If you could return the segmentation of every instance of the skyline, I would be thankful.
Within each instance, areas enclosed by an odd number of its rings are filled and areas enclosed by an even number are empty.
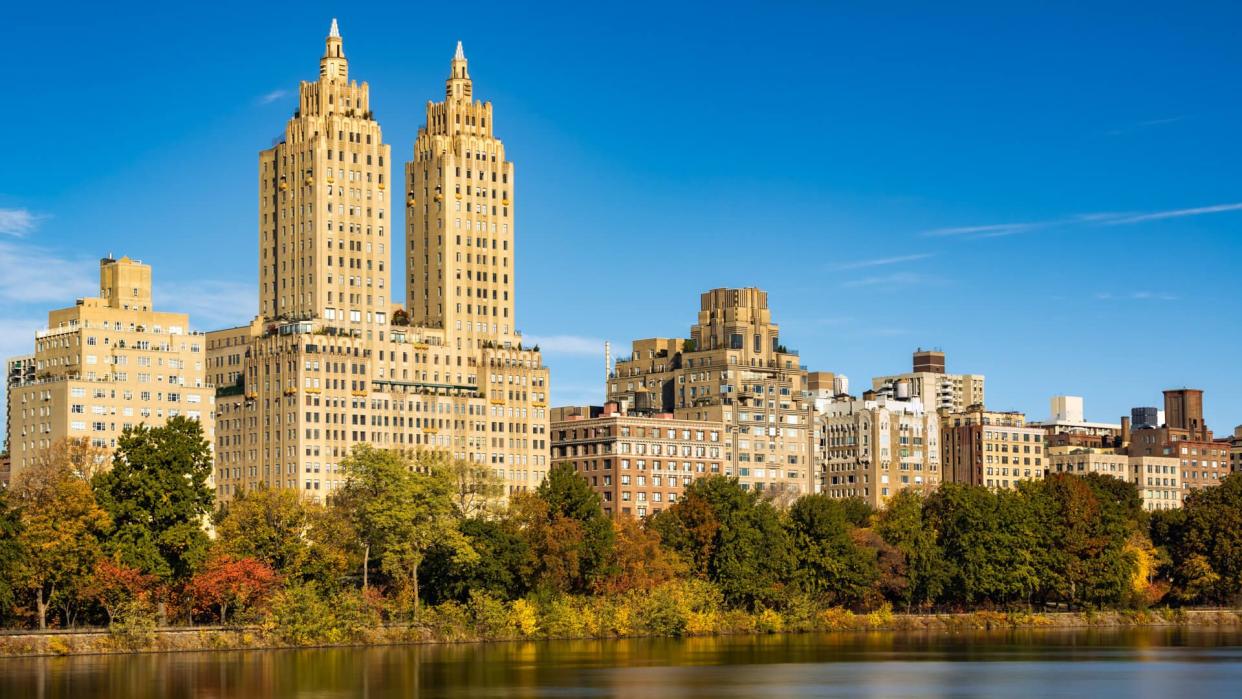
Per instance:
[[[1226,356],[1239,331],[1228,327],[1228,260],[1240,250],[1235,144],[1220,139],[1204,149],[1213,124],[1237,113],[1209,108],[1171,110],[1155,99],[1095,114],[1094,140],[1049,129],[1019,143],[996,138],[1014,112],[947,125],[951,100],[913,92],[929,121],[859,107],[808,120],[824,137],[778,150],[769,134],[753,140],[740,129],[774,113],[737,99],[806,82],[794,59],[828,59],[795,42],[736,57],[723,50],[708,59],[690,50],[703,35],[673,45],[704,81],[676,86],[733,109],[669,110],[660,98],[688,96],[657,79],[641,48],[612,61],[609,88],[572,96],[529,77],[554,61],[563,87],[602,65],[583,36],[549,50],[471,26],[457,35],[400,44],[384,23],[395,10],[372,17],[339,16],[354,77],[368,82],[396,162],[409,160],[423,100],[435,98],[457,38],[464,41],[479,94],[504,110],[497,130],[518,165],[523,206],[517,224],[518,325],[547,355],[554,404],[603,399],[603,340],[624,355],[632,338],[687,335],[701,291],[722,286],[757,286],[771,292],[773,317],[809,368],[848,374],[856,393],[874,376],[904,371],[915,346],[941,346],[949,355],[949,371],[987,375],[990,407],[1046,417],[1047,399],[1060,392],[1086,396],[1088,419],[1111,421],[1134,405],[1160,405],[1160,390],[1187,385],[1207,389],[1207,422],[1222,436],[1242,419],[1224,398],[1242,387]],[[95,292],[96,259],[110,252],[142,259],[155,267],[157,309],[189,312],[197,330],[246,323],[257,309],[254,254],[256,156],[292,111],[297,79],[312,79],[331,11],[306,12],[257,59],[176,63],[185,84],[155,85],[159,97],[132,114],[109,106],[133,102],[137,74],[75,85],[100,102],[98,128],[113,128],[113,139],[89,140],[62,122],[78,115],[40,103],[39,127],[68,141],[18,140],[0,194],[0,253],[7,272],[0,296],[7,304],[4,355],[26,352],[48,311]],[[31,71],[9,75],[33,101],[55,96],[66,82],[35,83],[51,47],[33,25],[17,42],[34,59]],[[189,26],[200,34],[178,42],[174,56],[246,39],[254,21]],[[144,28],[113,12],[91,38],[126,36],[120,52],[158,46],[159,17]],[[843,71],[821,76],[814,96],[865,96],[869,87]],[[904,167],[885,165],[926,135],[940,135],[939,149],[968,146],[974,153],[935,169],[935,143],[905,153]],[[217,90],[228,109],[180,122],[203,103],[177,89]],[[1043,157],[1091,145],[1097,150],[1073,167],[1038,169]],[[1209,343],[1203,330],[1184,346],[1173,322],[1222,327],[1220,343]],[[771,263],[747,270],[757,232],[771,247]],[[1180,278],[1169,274],[1169,243],[1192,251]],[[738,62],[760,54],[781,56],[776,75]],[[1031,101],[1023,107],[1043,107],[1059,128],[1077,112]],[[888,69],[909,79],[932,68],[900,59]],[[627,240],[639,263],[606,270]],[[0,116],[10,133],[32,129],[23,112]],[[679,249],[694,251],[701,268],[675,272]],[[69,28],[65,40],[84,56],[98,48]],[[1144,149],[1156,154],[1148,172],[1128,172]],[[945,76],[981,79],[1001,66],[989,65]],[[204,72],[240,77],[242,84],[216,85],[202,78]],[[202,263],[224,240],[237,254]],[[694,121],[701,129],[663,128],[668,117]],[[646,110],[625,101],[651,87]],[[585,234],[611,247],[606,255],[580,241]],[[1231,52],[1213,68],[1222,73],[1239,57]],[[1205,262],[1218,261],[1225,275],[1204,274]],[[1024,86],[1043,86],[1033,64]],[[747,89],[724,85],[730,68]],[[178,288],[160,282],[175,277],[195,279]],[[1012,191],[996,181],[1008,164]],[[807,161],[844,155],[821,169]],[[1066,304],[1078,304],[1074,317],[1057,317]],[[1093,347],[1130,357],[1090,356]],[[168,123],[145,140],[135,133]],[[1020,192],[1032,179],[1045,187]],[[618,311],[643,307],[633,318]],[[403,301],[403,283],[390,294]]]

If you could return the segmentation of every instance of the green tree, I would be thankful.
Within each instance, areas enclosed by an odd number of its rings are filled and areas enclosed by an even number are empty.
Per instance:
[[[464,520],[460,526],[470,545],[477,555],[473,560],[461,564],[452,547],[436,547],[429,554],[424,568],[428,601],[436,603],[451,600],[467,602],[473,590],[506,600],[518,599],[529,591],[534,567],[534,560],[530,544],[511,517],[481,519],[475,518]]]
[[[459,520],[452,498],[453,488],[450,476],[429,458],[425,465],[401,452],[360,445],[342,462],[346,475],[346,482],[339,495],[340,503],[350,515],[364,548],[364,588],[367,583],[366,566],[373,555],[380,560],[382,570],[408,600],[416,614],[420,606],[419,568],[429,551],[436,547],[444,547],[453,551],[455,560],[460,563],[472,560],[475,555],[459,528]]]
[[[798,499],[790,509],[788,521],[789,534],[796,561],[795,581],[801,590],[822,602],[845,605],[857,605],[867,597],[878,577],[875,554],[860,549],[851,535],[854,527],[850,519],[851,515],[857,516],[846,501],[831,498],[825,494],[812,494]]]
[[[115,520],[110,545],[119,562],[166,579],[184,580],[206,557],[209,541],[203,528],[205,516],[212,511],[213,495],[207,483],[212,471],[211,451],[198,421],[179,416],[158,427],[139,426],[127,428],[119,438],[111,470],[96,475],[92,481],[99,503]]]
[[[19,512],[10,505],[9,493],[7,489],[0,487],[0,619],[4,619],[16,598],[14,584],[18,573],[21,569],[25,556],[25,552],[22,545],[22,520]]]
[[[102,555],[101,539],[110,525],[109,514],[99,507],[88,484],[74,473],[66,462],[47,461],[24,471],[16,481],[13,498],[20,506],[21,523],[18,544],[24,553],[15,575],[16,584],[34,596],[40,629],[46,628],[49,605],[61,607],[66,625],[72,625],[74,605],[85,593],[96,562]]]
[[[932,606],[942,594],[948,580],[943,553],[937,540],[937,533],[932,523],[924,517],[925,499],[914,491],[902,490],[889,499],[884,510],[877,515],[875,530],[885,542],[897,549],[905,559],[903,585],[891,587],[900,590],[901,600],[908,609],[915,606],[924,608]]]
[[[1194,490],[1186,498],[1182,510],[1161,513],[1152,520],[1152,535],[1155,542],[1166,550],[1171,560],[1169,574],[1177,596],[1185,601],[1223,605],[1235,604],[1242,596],[1242,473],[1230,474],[1217,487]]]
[[[689,485],[680,501],[652,520],[652,525],[667,545],[691,563],[692,568],[717,584],[729,602],[749,606],[777,604],[784,599],[787,585],[795,563],[791,543],[777,511],[756,492],[743,490],[735,479],[716,476],[696,480]]]

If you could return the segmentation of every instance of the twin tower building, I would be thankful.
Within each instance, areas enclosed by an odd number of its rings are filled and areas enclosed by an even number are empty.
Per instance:
[[[451,64],[443,101],[430,102],[410,159],[394,183],[391,150],[371,109],[369,85],[351,80],[342,38],[333,19],[317,80],[301,82],[296,110],[287,123],[282,141],[259,154],[259,314],[250,325],[207,333],[205,378],[217,387],[215,411],[216,487],[219,498],[262,485],[299,489],[312,499],[328,496],[345,481],[340,464],[355,444],[440,451],[493,468],[512,493],[537,486],[548,469],[548,371],[537,348],[524,346],[515,319],[514,169],[494,131],[492,104],[475,100],[467,60],[459,43]],[[405,259],[405,305],[391,303],[392,259]],[[405,210],[405,236],[394,230],[393,197]]]

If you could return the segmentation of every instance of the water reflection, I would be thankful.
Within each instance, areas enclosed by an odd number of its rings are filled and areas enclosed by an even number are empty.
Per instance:
[[[1242,632],[1174,629],[1116,630],[1091,629],[942,633],[869,633],[675,639],[642,639],[409,646],[0,660],[0,697],[93,699],[99,697],[163,698],[167,697],[386,698],[393,697],[754,697],[816,696],[833,697],[996,697],[1049,696],[1111,698],[1232,696],[1242,682]]]

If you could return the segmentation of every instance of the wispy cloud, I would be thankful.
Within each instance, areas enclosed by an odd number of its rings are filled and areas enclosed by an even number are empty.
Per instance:
[[[850,270],[892,265],[921,260],[934,257],[934,253],[921,253],[907,255],[863,260],[835,265],[834,269],[839,270]]]
[[[1123,293],[1101,292],[1094,296],[1099,300],[1124,300],[1147,301],[1174,301],[1180,298],[1176,295],[1165,292],[1137,291]]]
[[[1165,211],[1134,215],[1127,215],[1123,217],[1105,221],[1106,225],[1120,225],[1140,223],[1150,221],[1196,216],[1242,210],[1242,203],[1229,203],[1202,207]]]
[[[289,94],[288,90],[281,89],[277,89],[263,95],[258,98],[257,102],[262,105],[270,104],[279,100]]]
[[[1150,212],[1096,212],[1077,214],[1066,217],[1041,221],[942,228],[923,231],[920,235],[932,237],[944,237],[955,236],[967,239],[978,239],[1004,236],[1032,231],[1082,225],[1099,225],[1106,226],[1129,225],[1155,221],[1238,211],[1242,211],[1242,202],[1236,202],[1190,208]]]
[[[1184,116],[1175,116],[1171,117],[1159,118],[1140,121],[1130,125],[1111,129],[1104,133],[1109,136],[1118,136],[1141,131],[1182,121],[1187,117]]]
[[[603,356],[604,339],[569,335],[557,335],[545,336],[525,335],[523,339],[525,344],[540,346],[541,351],[545,353],[580,356]]]
[[[1041,227],[1047,224],[1041,223],[1006,223],[1004,224],[996,224],[941,228],[924,231],[922,235],[932,237],[967,236],[972,237],[996,237],[1015,234]]]
[[[42,217],[24,208],[0,208],[0,234],[22,237],[34,231]]]
[[[247,282],[205,279],[163,284],[157,281],[153,292],[155,308],[189,314],[191,323],[195,329],[210,330],[241,325],[249,322],[257,313],[258,297],[257,285]]]
[[[943,283],[943,280],[939,278],[917,273],[900,272],[884,275],[880,275],[845,281],[841,283],[842,287],[851,288],[874,287],[878,286],[891,287],[919,285],[930,285]]]
[[[14,304],[29,303],[56,303],[70,305],[79,297],[98,294],[97,262],[89,258],[64,256],[54,251],[35,246],[0,240],[0,267],[5,273],[0,274],[0,301]]]

